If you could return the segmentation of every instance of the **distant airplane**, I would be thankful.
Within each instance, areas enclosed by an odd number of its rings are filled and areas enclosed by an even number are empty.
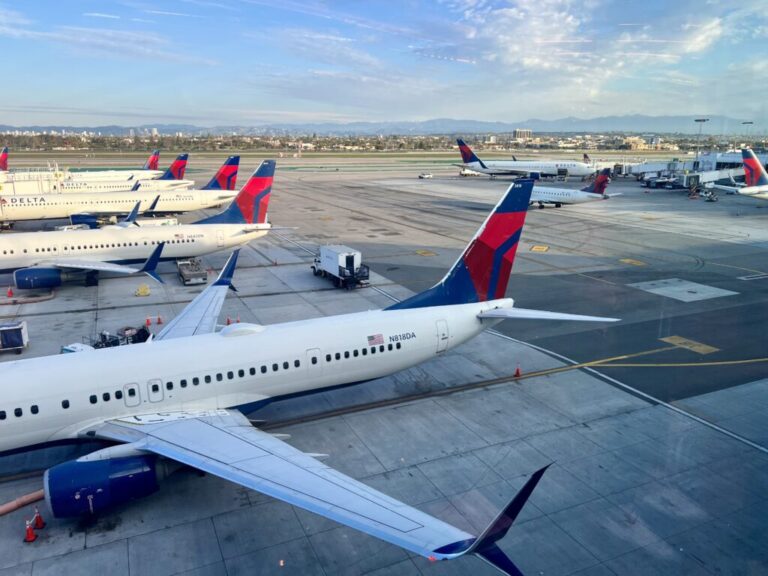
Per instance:
[[[25,195],[15,194],[5,195],[0,192],[0,223],[7,224],[21,221],[69,218],[73,224],[84,223],[95,226],[99,219],[109,216],[128,214],[137,201],[141,201],[143,208],[141,212],[145,215],[163,215],[180,213],[219,206],[236,195],[234,188],[239,162],[239,156],[230,156],[208,184],[202,190],[154,190],[151,185],[154,181],[138,181],[127,191],[108,191],[104,193],[82,193]]]
[[[193,181],[183,179],[189,155],[185,153],[178,156],[166,171],[149,170],[138,170],[134,171],[114,170],[71,172],[54,170],[40,171],[0,172],[0,193],[5,194],[75,193],[88,193],[122,191],[131,189],[137,182],[141,182],[147,189],[163,190],[188,188],[193,185]],[[155,162],[153,154],[145,164]]]
[[[742,154],[743,164],[745,175],[745,186],[728,186],[715,184],[714,188],[764,200],[768,200],[768,174],[759,159],[751,149],[741,149]]]
[[[0,154],[0,182],[14,180],[43,179],[81,179],[92,180],[129,180],[158,178],[165,172],[159,169],[159,162],[160,152],[157,148],[153,151],[140,169],[102,170],[63,171],[55,169],[33,170],[20,170],[8,171],[9,147],[5,146]],[[6,175],[1,172],[8,172]]]
[[[98,514],[156,491],[166,459],[207,472],[341,523],[437,562],[472,553],[509,576],[522,574],[496,543],[506,534],[546,469],[535,472],[512,500],[480,536],[472,535],[338,472],[273,435],[257,429],[240,411],[285,395],[305,393],[382,377],[431,359],[467,341],[505,319],[608,321],[612,319],[515,308],[505,292],[532,190],[532,181],[514,182],[446,276],[437,285],[386,309],[269,325],[233,324],[215,332],[217,318],[232,281],[237,253],[232,255],[217,279],[147,343],[0,363],[0,456],[56,442],[99,439],[117,444],[46,470],[43,481],[46,500],[56,518]]]
[[[187,225],[140,227],[131,224],[139,210],[137,205],[127,220],[116,226],[107,226],[100,229],[0,234],[0,273],[13,273],[14,286],[21,289],[58,287],[75,273],[110,272],[130,275],[138,270],[127,270],[124,265],[143,262],[159,244],[165,244],[161,260],[195,257],[239,246],[265,235],[271,227],[266,219],[275,166],[275,161],[264,161],[224,212]],[[95,284],[95,277],[86,275],[86,283]]]
[[[545,204],[551,204],[558,208],[563,205],[572,204],[578,204],[598,200],[602,200],[621,195],[620,193],[610,195],[605,192],[611,180],[610,177],[611,170],[608,168],[604,168],[592,183],[580,190],[542,186],[535,185],[533,191],[531,198],[531,205],[538,204],[540,208],[544,208]]]
[[[464,168],[494,177],[499,176],[515,176],[530,177],[536,179],[543,176],[577,176],[582,177],[594,174],[595,170],[590,164],[582,162],[572,161],[517,161],[513,155],[513,160],[506,160],[482,161],[462,139],[457,140]]]

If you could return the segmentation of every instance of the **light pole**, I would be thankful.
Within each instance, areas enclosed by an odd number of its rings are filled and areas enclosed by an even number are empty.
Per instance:
[[[709,118],[695,118],[695,122],[699,124],[699,128],[697,137],[696,156],[696,168],[698,171],[698,166],[700,147],[700,139],[702,132],[702,128],[704,123],[709,121]]]
[[[749,129],[748,126],[750,126],[754,124],[754,122],[752,121],[745,121],[740,124],[745,127],[744,130],[745,146],[749,146],[748,137],[748,133]]]

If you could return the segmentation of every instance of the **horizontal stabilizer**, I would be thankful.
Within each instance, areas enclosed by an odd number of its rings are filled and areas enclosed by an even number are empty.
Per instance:
[[[528,319],[551,320],[577,321],[598,322],[616,322],[621,319],[614,318],[591,316],[571,314],[537,310],[518,308],[498,308],[479,313],[477,318],[484,319],[488,318],[497,319]]]

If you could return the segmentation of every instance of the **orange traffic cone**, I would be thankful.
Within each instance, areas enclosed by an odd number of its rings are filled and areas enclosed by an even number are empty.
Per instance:
[[[157,317],[156,324],[158,325],[162,325],[163,323],[162,317],[159,314]]]
[[[22,542],[29,543],[33,542],[38,538],[34,531],[31,521],[27,520],[26,524],[25,536]]]
[[[151,318],[149,317],[147,317],[145,322],[145,326],[148,327],[150,327],[152,324]]]
[[[37,506],[35,506],[35,513],[33,519],[33,524],[35,530],[45,529],[46,525],[41,515]]]
[[[227,326],[231,324],[232,322],[231,323],[231,319],[228,315],[226,319],[226,324]]]
[[[514,375],[515,378],[518,378],[522,376],[522,374],[519,363],[517,363],[517,366]]]
[[[13,291],[11,286],[9,286],[7,292],[7,296],[8,298],[12,298],[14,295]]]

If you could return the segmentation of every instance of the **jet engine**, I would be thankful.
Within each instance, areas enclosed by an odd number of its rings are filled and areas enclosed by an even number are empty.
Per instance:
[[[20,289],[51,288],[61,286],[63,279],[61,270],[54,268],[25,268],[14,271],[13,276],[15,286]]]

